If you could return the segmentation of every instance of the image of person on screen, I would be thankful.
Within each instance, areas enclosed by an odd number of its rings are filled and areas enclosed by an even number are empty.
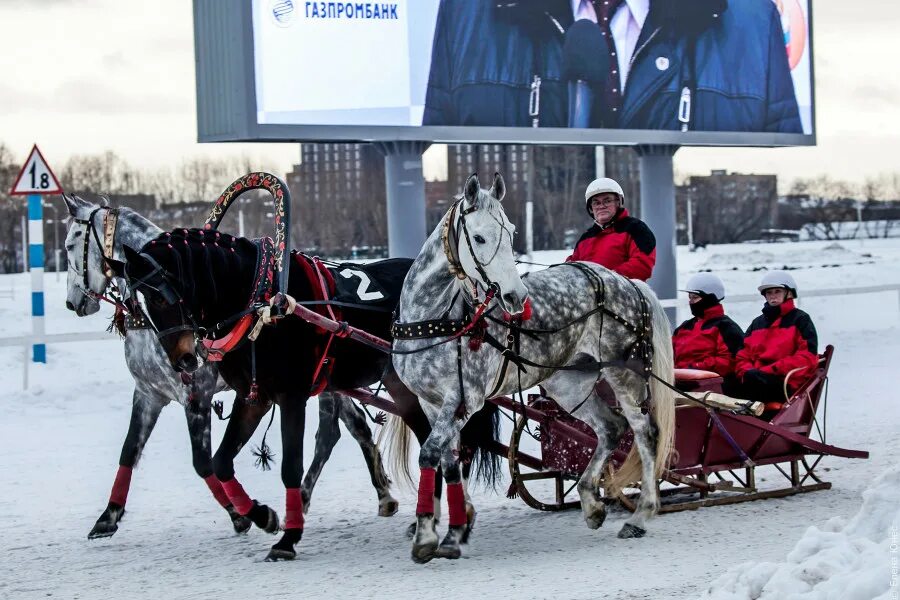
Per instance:
[[[803,133],[778,9],[772,0],[466,0],[441,0],[437,21],[422,125],[533,127],[598,127],[632,129]]]

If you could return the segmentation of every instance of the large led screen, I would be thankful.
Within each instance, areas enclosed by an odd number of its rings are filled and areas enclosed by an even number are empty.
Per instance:
[[[421,129],[419,138],[437,141],[570,141],[587,143],[608,141],[761,144],[814,144],[810,0],[429,0],[351,1],[252,0],[256,124],[260,126],[298,126],[333,127],[337,133],[363,127],[371,139],[382,127],[409,140],[410,128]]]

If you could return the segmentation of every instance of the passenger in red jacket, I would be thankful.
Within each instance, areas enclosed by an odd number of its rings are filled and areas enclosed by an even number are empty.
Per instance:
[[[735,390],[728,390],[728,394],[748,399],[763,401],[784,401],[784,379],[791,374],[788,384],[788,391],[793,392],[813,373],[818,363],[816,330],[808,314],[795,307],[793,300],[797,295],[797,286],[791,275],[783,271],[774,271],[766,274],[758,288],[766,299],[761,315],[755,319],[745,333],[742,349],[737,353],[735,371],[739,384]]]
[[[650,278],[656,257],[656,240],[648,226],[638,219],[630,217],[624,206],[624,192],[617,182],[608,178],[600,178],[591,182],[585,191],[586,209],[594,221],[594,225],[587,230],[578,241],[572,255],[565,260],[595,262],[626,277],[645,281]]]
[[[697,369],[711,371],[725,377],[733,374],[735,361],[735,355],[741,348],[743,341],[743,331],[732,319],[725,315],[724,308],[721,303],[725,296],[724,285],[719,277],[710,273],[699,273],[689,279],[684,291],[688,291],[691,313],[695,316],[676,327],[672,338],[676,368]]]

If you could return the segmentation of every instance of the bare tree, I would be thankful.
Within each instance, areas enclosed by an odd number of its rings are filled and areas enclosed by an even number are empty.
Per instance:
[[[840,239],[840,227],[838,223],[857,220],[856,201],[857,190],[850,183],[833,179],[827,175],[822,175],[809,179],[798,179],[791,185],[791,194],[808,197],[803,207],[809,216],[814,235],[826,239]]]

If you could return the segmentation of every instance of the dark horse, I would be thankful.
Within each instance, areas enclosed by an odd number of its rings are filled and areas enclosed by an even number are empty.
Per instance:
[[[300,486],[303,473],[302,454],[306,401],[319,383],[332,392],[383,382],[397,405],[398,413],[422,441],[431,430],[415,396],[398,380],[387,354],[341,336],[332,338],[302,319],[289,315],[272,326],[262,327],[254,343],[244,342],[223,356],[219,373],[239,397],[213,462],[215,473],[236,509],[260,527],[268,528],[277,517],[272,509],[251,499],[234,478],[233,461],[272,404],[277,402],[281,411],[282,462],[281,475],[287,493],[284,533],[268,554],[267,560],[293,559],[304,525]],[[248,301],[259,287],[259,273],[265,271],[262,246],[257,242],[203,229],[176,229],[144,245],[140,252],[126,248],[126,276],[132,289],[141,293],[168,359],[176,370],[192,372],[199,367],[197,338],[247,311]],[[412,261],[405,259],[392,259],[369,264],[365,272],[394,303],[385,310],[367,310],[366,305],[341,305],[342,321],[384,339],[390,339],[391,314]],[[492,480],[496,474],[496,461],[480,451],[494,440],[498,423],[495,408],[478,414],[464,440],[482,459],[478,472]],[[288,256],[288,295],[300,302],[316,300],[321,291],[314,265],[311,276],[309,257],[294,253]],[[325,363],[326,381],[313,381]],[[360,285],[360,299],[366,293]]]

